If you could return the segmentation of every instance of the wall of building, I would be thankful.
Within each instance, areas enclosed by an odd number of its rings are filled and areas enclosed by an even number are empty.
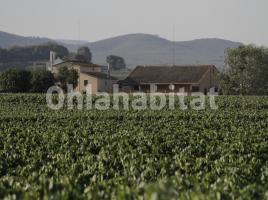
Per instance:
[[[86,72],[84,73],[89,72],[101,72],[101,67],[88,67],[80,66],[80,69],[81,73]]]
[[[87,80],[89,85],[90,83],[92,87],[92,94],[96,94],[98,91],[98,79],[92,76],[90,76],[86,74],[81,73],[79,79],[79,83],[77,88],[76,89],[77,91],[84,92],[86,91],[86,85],[84,83],[85,80]]]
[[[214,68],[212,68],[206,72],[200,81],[199,87],[199,91],[204,93],[209,92],[210,88],[219,88],[219,82],[218,73],[217,69],[213,67]]]
[[[98,92],[112,92],[113,90],[113,85],[117,83],[117,80],[102,79],[98,79]]]
[[[179,90],[183,87],[185,92],[190,93],[191,91],[191,85],[189,84],[174,84],[174,90],[171,90],[170,85],[171,84],[153,84],[156,85],[156,91],[153,92],[157,92],[166,93],[172,92],[176,92],[177,93],[181,91]],[[145,85],[135,86],[123,86],[121,90],[121,91],[126,92],[130,92],[128,93],[135,92],[140,92],[138,91],[145,93],[151,93],[150,84],[143,84]]]
[[[174,89],[173,91],[170,87],[171,84],[157,84],[157,92],[167,93],[172,92],[180,92],[180,89],[183,88],[184,88],[184,92],[185,92],[189,93],[191,90],[191,86],[188,84],[174,84]]]
[[[98,92],[106,92],[111,91],[112,88],[110,84],[110,88],[109,86],[109,80],[105,79],[98,79]]]
[[[79,83],[77,88],[76,89],[77,91],[84,92],[86,91],[86,88],[85,81],[88,81],[88,84],[91,84],[92,88],[92,94],[95,94],[99,92],[112,92],[113,86],[113,84],[115,84],[118,82],[115,80],[111,80],[110,84],[110,88],[109,85],[109,80],[107,79],[100,79],[96,77],[91,76],[87,74],[81,73],[79,79]]]

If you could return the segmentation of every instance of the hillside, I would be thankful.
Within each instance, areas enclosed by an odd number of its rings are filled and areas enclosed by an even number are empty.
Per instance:
[[[93,54],[93,61],[98,64],[105,65],[107,56],[112,54],[124,57],[128,67],[132,68],[138,65],[169,65],[173,64],[173,51],[174,43],[166,39],[157,36],[146,34],[129,34],[90,43],[85,41],[80,42],[73,40],[57,40],[57,42],[66,46],[69,50],[74,51],[78,48],[79,44],[89,46]],[[228,48],[232,48],[236,47],[241,43],[218,39],[199,39],[197,40],[179,42],[175,42],[175,51],[176,63],[177,65],[192,64],[213,64],[220,68],[223,65],[224,61],[224,51]],[[45,38],[33,37],[23,37],[3,32],[0,32],[0,47],[7,48],[11,47],[15,45],[21,46],[37,44],[41,44],[53,40]]]
[[[121,36],[96,42],[90,44],[90,47],[93,53],[93,57],[95,62],[103,64],[105,63],[105,57],[108,55],[113,54],[121,56],[125,58],[128,66],[147,65],[169,65],[173,64],[173,49],[174,44],[173,42],[156,36],[143,34],[134,34],[130,35]],[[213,64],[219,67],[223,66],[224,60],[224,53],[227,48],[232,48],[236,47],[240,45],[240,43],[219,39],[200,39],[198,40],[189,41],[181,42],[175,42],[175,52],[176,64],[180,65],[189,64]]]
[[[0,47],[3,48],[9,48],[15,46],[22,46],[37,45],[49,42],[52,42],[53,40],[47,38],[35,37],[26,37],[17,35],[4,32],[0,31]]]

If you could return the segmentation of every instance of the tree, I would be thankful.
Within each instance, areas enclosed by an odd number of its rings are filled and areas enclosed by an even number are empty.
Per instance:
[[[219,73],[220,85],[221,85],[220,94],[228,95],[232,95],[239,94],[239,85],[238,81],[234,81],[234,79],[231,79],[229,75],[225,73],[221,73],[220,75]]]
[[[29,91],[31,88],[31,73],[28,71],[23,70],[9,69],[1,74],[0,77],[0,85],[1,91],[8,92],[13,92],[11,93],[20,92],[29,92]]]
[[[69,69],[66,67],[61,67],[58,72],[56,76],[57,81],[58,81],[61,88],[66,92],[67,92],[67,84],[72,84],[74,88],[77,87],[78,83],[78,79],[79,77],[78,72],[74,69]]]
[[[111,68],[111,69],[116,70],[118,70],[126,68],[126,66],[124,58],[123,58],[119,56],[111,55],[107,57],[106,60],[108,64],[109,62],[109,64]]]
[[[75,58],[78,60],[79,60],[90,63],[92,60],[92,54],[89,48],[87,47],[82,47],[77,50],[77,54]]]
[[[55,84],[55,79],[52,73],[43,69],[39,69],[31,72],[32,74],[31,83],[32,87],[31,91],[33,92],[40,93],[45,93],[49,88]]]
[[[63,58],[64,56],[68,56],[69,52],[67,48],[63,46],[53,43],[48,43],[46,44],[34,46],[20,47],[14,47],[10,49],[6,50],[4,49],[0,49],[0,63],[15,62],[27,62],[41,60],[49,60],[50,55],[50,51],[53,51],[57,53],[57,56]]]
[[[224,94],[230,94],[253,95],[268,95],[268,49],[263,47],[259,47],[252,45],[243,45],[235,49],[228,50],[228,54],[225,62],[226,62],[227,66],[226,70],[222,76],[222,83],[221,87]]]

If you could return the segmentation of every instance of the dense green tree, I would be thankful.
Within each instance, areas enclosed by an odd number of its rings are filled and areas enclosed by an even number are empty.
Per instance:
[[[259,47],[252,45],[243,45],[237,48],[228,50],[226,61],[226,70],[222,76],[222,84],[221,86],[223,94],[230,94],[253,95],[268,95],[268,50],[263,47]]]
[[[75,58],[78,60],[79,60],[90,63],[92,60],[92,54],[89,48],[87,47],[82,47],[77,50],[77,54]]]
[[[221,86],[220,93],[226,95],[234,95],[239,93],[239,82],[237,80],[231,79],[229,75],[226,73],[221,73],[220,75],[219,73],[220,84]]]
[[[10,69],[0,74],[0,87],[1,91],[8,92],[29,92],[29,91],[31,88],[31,72],[23,70]]]
[[[10,49],[6,50],[7,49],[0,49],[0,63],[15,62],[27,62],[41,60],[49,60],[50,55],[50,51],[53,51],[57,53],[57,56],[61,57],[68,56],[69,52],[67,48],[63,46],[53,43],[47,43],[47,44],[35,46],[19,47],[14,47]]]
[[[111,68],[111,69],[116,70],[118,70],[126,68],[126,66],[124,58],[123,58],[119,56],[111,55],[107,57],[106,60],[108,64],[109,62],[109,64]]]
[[[50,87],[54,85],[55,83],[55,79],[53,74],[49,71],[42,69],[38,69],[31,72],[32,74],[31,83],[32,87],[31,91],[33,92],[40,93],[45,93],[48,89]]]
[[[78,83],[78,79],[79,77],[78,72],[74,69],[69,69],[66,67],[61,67],[58,72],[56,76],[57,81],[59,82],[59,85],[66,93],[67,89],[67,84],[72,84],[74,88],[77,87]]]

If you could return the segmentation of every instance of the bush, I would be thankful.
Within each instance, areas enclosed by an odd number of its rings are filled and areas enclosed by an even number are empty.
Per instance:
[[[14,93],[17,92],[27,92],[30,90],[31,86],[31,72],[23,70],[9,69],[1,74],[0,77],[0,87],[2,91]]]
[[[63,92],[67,92],[67,84],[72,84],[74,88],[78,85],[78,80],[79,76],[77,71],[74,69],[69,69],[66,67],[60,67],[57,75],[56,78],[59,83],[59,86],[65,91]]]
[[[30,92],[41,93],[45,93],[48,89],[50,87],[54,85],[55,81],[53,74],[51,72],[44,70],[39,70],[29,71],[13,69],[10,69],[0,74],[0,91],[2,92],[17,93],[25,93]]]
[[[53,74],[51,72],[41,69],[42,70],[38,69],[40,70],[35,70],[31,72],[32,74],[31,84],[32,86],[31,91],[37,93],[45,93],[49,88],[50,87],[54,85],[55,81]]]

